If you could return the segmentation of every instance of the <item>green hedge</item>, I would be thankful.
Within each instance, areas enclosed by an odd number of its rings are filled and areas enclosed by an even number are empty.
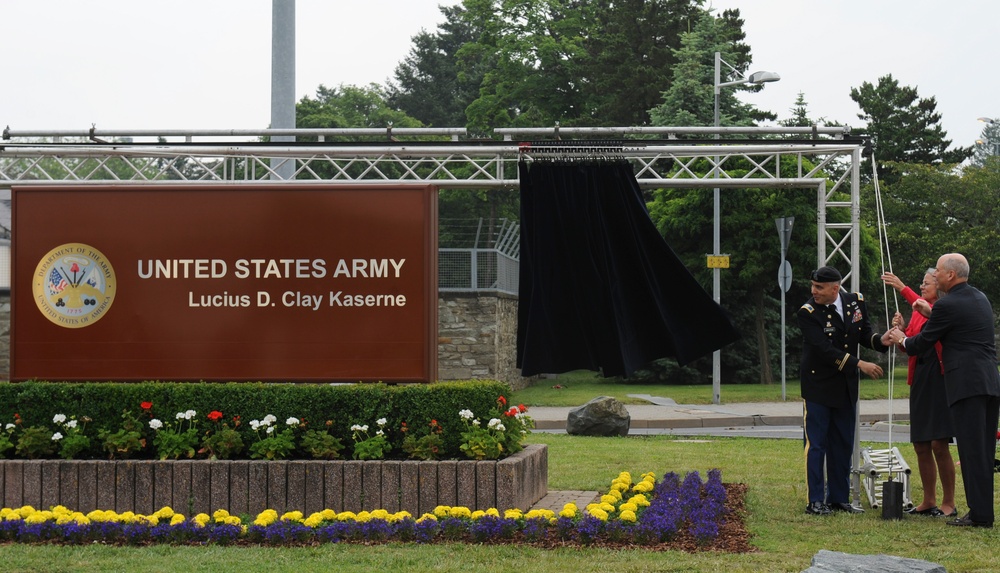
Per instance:
[[[113,431],[121,428],[123,410],[136,415],[144,414],[139,404],[146,401],[153,403],[152,416],[164,421],[174,421],[177,412],[196,410],[199,429],[208,429],[207,413],[220,410],[228,421],[239,415],[242,438],[247,447],[258,439],[249,422],[272,413],[282,425],[289,416],[307,421],[312,428],[322,427],[329,419],[332,433],[345,444],[344,456],[350,458],[352,444],[350,427],[354,424],[369,425],[374,431],[376,419],[387,418],[387,435],[393,447],[392,457],[402,458],[402,434],[399,430],[403,421],[414,431],[423,433],[432,418],[442,425],[447,457],[460,459],[459,436],[465,427],[457,412],[467,408],[480,417],[486,417],[497,405],[497,397],[510,395],[510,386],[496,381],[467,381],[407,385],[361,384],[340,385],[240,383],[178,383],[156,382],[128,383],[52,383],[46,382],[0,383],[0,428],[12,422],[17,412],[24,427],[45,426],[55,429],[52,419],[57,414],[92,418],[86,433],[92,437],[92,449],[75,458],[106,458],[95,436],[101,428]],[[140,458],[154,457],[150,443]]]

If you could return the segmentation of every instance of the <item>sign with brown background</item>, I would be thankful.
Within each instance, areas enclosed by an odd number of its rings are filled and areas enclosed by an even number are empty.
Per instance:
[[[437,192],[432,186],[283,186],[229,184],[208,186],[14,187],[13,192],[13,243],[11,379],[80,380],[433,381],[437,373]]]

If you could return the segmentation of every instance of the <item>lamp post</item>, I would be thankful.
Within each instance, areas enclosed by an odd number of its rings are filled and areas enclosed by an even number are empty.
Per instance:
[[[716,128],[715,139],[721,138],[718,132],[720,125],[720,98],[721,88],[745,84],[758,84],[780,80],[778,73],[762,71],[754,72],[748,77],[740,77],[735,80],[722,82],[721,67],[724,63],[729,69],[726,75],[728,77],[734,74],[739,75],[739,71],[721,58],[720,52],[715,52],[714,71],[714,127]],[[715,262],[713,266],[713,297],[717,305],[721,300],[720,290],[721,268],[718,263],[720,255],[720,190],[717,186],[714,190],[713,229],[713,258]],[[716,350],[713,354],[713,404],[721,404],[721,350]],[[715,164],[713,170],[713,178],[719,179],[719,157],[715,155]]]
[[[1000,120],[987,117],[979,117],[978,121],[986,123],[987,125],[983,132],[985,138],[980,138],[975,141],[976,144],[987,148],[989,153],[993,155],[1000,155],[1000,142],[994,141],[997,134],[995,129],[990,129],[994,126],[1000,126]]]

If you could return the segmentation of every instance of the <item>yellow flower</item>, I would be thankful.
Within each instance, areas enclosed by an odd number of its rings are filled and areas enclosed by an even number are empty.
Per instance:
[[[412,519],[412,515],[407,511],[399,511],[389,516],[388,521],[393,522],[398,522],[403,521],[407,519]]]
[[[117,515],[116,521],[127,524],[134,523],[136,519],[135,512],[127,511]]]
[[[619,517],[620,521],[633,523],[636,521],[636,515],[634,511],[630,510],[625,510],[620,513]]]
[[[601,503],[599,506],[600,509],[606,512],[611,513],[615,512],[616,510],[614,505],[610,503]]]
[[[199,527],[204,527],[212,519],[209,515],[205,513],[199,513],[193,517],[192,521]]]
[[[490,507],[486,510],[485,514],[494,517],[500,517],[499,511],[495,508]]]
[[[432,513],[439,518],[444,518],[449,516],[451,509],[449,506],[440,505],[435,507]]]
[[[650,505],[650,501],[644,494],[638,494],[631,497],[628,502],[636,505],[640,507],[645,507]]]
[[[354,513],[349,511],[339,512],[336,517],[338,521],[354,521],[357,519],[357,515]]]
[[[303,515],[301,511],[292,511],[284,513],[281,517],[281,521],[290,521],[301,522],[303,518]]]
[[[21,516],[19,517],[24,518],[30,515],[36,511],[33,507],[29,505],[25,505],[15,511]]]
[[[505,510],[504,515],[504,519],[522,519],[523,515],[520,509],[511,509]]]
[[[333,521],[337,519],[337,513],[330,509],[325,509],[321,512],[322,518],[323,516],[324,521]]]
[[[24,522],[30,524],[38,524],[43,523],[47,521],[53,516],[52,512],[48,511],[37,511],[30,514],[24,518]]]
[[[614,504],[621,499],[609,494],[600,497],[601,504]]]
[[[525,519],[536,519],[541,518],[551,520],[555,518],[555,514],[552,510],[546,509],[533,509],[528,511],[525,515]]]
[[[254,525],[263,526],[267,526],[273,523],[278,520],[278,515],[276,511],[272,509],[266,509],[257,516],[253,523]]]
[[[371,518],[381,520],[388,520],[389,515],[387,511],[383,509],[378,509],[371,512]]]
[[[175,526],[183,524],[186,520],[184,515],[178,513],[174,513],[170,519],[170,525]]]
[[[634,486],[632,489],[637,492],[646,493],[650,492],[654,489],[654,485],[650,482],[646,481],[642,481]]]
[[[563,507],[563,511],[567,511],[568,510],[574,512],[578,511],[578,506],[574,503],[570,502],[572,503],[566,503]]]
[[[224,509],[218,509],[211,515],[216,523],[224,522],[230,515],[228,511]]]
[[[575,518],[577,511],[575,506],[571,507],[573,508],[568,507],[572,504],[568,504],[564,509],[559,512],[559,517],[571,518]]]
[[[470,508],[463,506],[456,506],[450,508],[449,516],[455,518],[471,518],[471,512]]]
[[[416,520],[418,524],[419,523],[422,522],[426,520],[430,520],[437,521],[437,517],[432,513],[424,513]]]
[[[80,525],[88,525],[90,522],[90,520],[80,512],[72,512],[72,517],[73,521]]]
[[[320,513],[313,513],[301,523],[307,527],[314,528],[318,527],[323,521],[322,514]]]
[[[595,508],[588,510],[591,515],[603,521],[607,521],[608,515],[604,510],[595,507]]]
[[[165,506],[153,514],[160,519],[172,519],[175,514],[174,510],[168,506]]]
[[[634,512],[638,510],[638,506],[636,504],[629,502],[620,505],[618,510],[622,512],[629,511]]]
[[[472,511],[470,518],[473,520],[477,520],[486,515],[486,512],[482,510],[477,510],[473,512]]]
[[[225,525],[234,525],[238,526],[243,524],[241,520],[238,516],[233,516],[231,515],[225,519]]]
[[[364,523],[370,521],[371,517],[371,513],[367,511],[362,511],[357,514],[355,518],[357,522]]]

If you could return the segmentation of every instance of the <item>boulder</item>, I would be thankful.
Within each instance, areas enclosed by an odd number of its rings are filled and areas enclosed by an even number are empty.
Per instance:
[[[568,414],[566,430],[569,435],[597,436],[627,436],[630,425],[630,416],[624,404],[614,398],[606,396],[600,396],[579,407],[572,409]]]
[[[946,573],[946,569],[941,565],[927,561],[881,554],[875,555],[857,555],[825,550],[821,550],[812,558],[812,565],[802,573],[855,573],[861,571],[868,573]]]

